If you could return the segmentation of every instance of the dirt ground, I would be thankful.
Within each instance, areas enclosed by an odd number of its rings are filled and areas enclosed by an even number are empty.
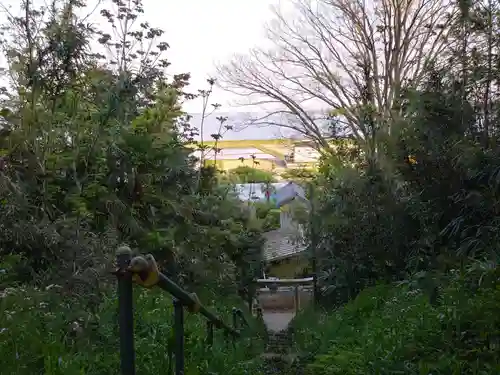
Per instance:
[[[272,332],[279,332],[285,330],[288,326],[288,325],[295,315],[295,312],[268,312],[264,311],[263,316],[264,322],[268,330]]]
[[[263,310],[276,310],[280,311],[287,310],[295,310],[294,291],[280,291],[275,293],[269,292],[260,292],[258,297],[258,301],[260,305]],[[310,292],[304,291],[300,291],[299,296],[300,303],[299,305],[301,309],[311,302],[312,296]]]
[[[294,290],[272,292],[268,291],[261,291],[257,298],[259,304],[262,309],[264,321],[269,331],[274,332],[279,332],[286,329],[288,325],[295,315],[295,294]],[[312,295],[310,291],[299,290],[299,307],[300,309],[304,307],[312,301]]]

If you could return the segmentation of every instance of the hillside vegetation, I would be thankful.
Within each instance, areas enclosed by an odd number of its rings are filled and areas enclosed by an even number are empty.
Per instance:
[[[102,294],[98,305],[91,313],[83,304],[73,303],[62,297],[54,286],[46,290],[27,288],[6,289],[1,299],[0,310],[0,325],[2,365],[1,373],[6,375],[43,373],[48,375],[77,374],[99,375],[119,372],[119,339],[117,323],[117,295],[109,291]],[[185,320],[185,352],[186,374],[222,373],[227,374],[261,373],[262,364],[258,356],[263,350],[263,326],[249,318],[250,327],[243,329],[243,337],[235,343],[220,330],[216,330],[212,348],[207,345],[207,331],[205,318],[196,314],[187,314]],[[173,368],[174,340],[172,298],[164,292],[136,289],[135,304],[135,343],[137,372],[143,374],[158,374]],[[232,307],[244,308],[238,297],[222,297],[220,293],[200,293],[206,306],[223,318],[230,325]]]
[[[309,186],[310,210],[299,215],[318,277],[318,311],[306,311],[296,319],[294,339],[301,369],[311,374],[497,375],[499,371],[500,165],[500,3],[495,0],[451,4],[443,0],[395,1],[291,0],[290,12],[276,7],[276,22],[268,23],[269,42],[219,68],[218,84],[250,99],[256,97],[278,109],[282,127],[307,137],[322,154],[319,169],[290,172],[289,176]],[[216,80],[208,79],[206,89],[191,93],[188,73],[171,74],[163,32],[143,19],[142,1],[108,0],[98,9],[106,25],[100,30],[79,15],[87,5],[80,1],[56,0],[39,9],[29,0],[21,3],[18,15],[7,11],[0,44],[8,65],[5,76],[9,84],[0,90],[0,353],[2,374],[101,374],[118,372],[118,352],[114,263],[115,250],[125,243],[137,253],[153,253],[163,273],[189,291],[196,291],[205,304],[228,319],[229,309],[253,296],[252,280],[260,275],[263,231],[278,227],[278,212],[268,204],[256,204],[254,213],[234,198],[231,179],[204,161],[189,157],[198,131],[182,109],[184,102],[201,98],[203,119],[221,106],[210,102]],[[187,315],[186,374],[264,374],[258,355],[262,348],[262,325],[251,319],[243,338],[233,345],[219,335],[212,349],[205,347],[205,323],[198,315]],[[138,369],[146,375],[168,371],[171,348],[172,311],[170,295],[135,289]],[[255,170],[255,158],[250,158],[251,168],[240,168],[231,176],[238,180],[271,181],[273,176]],[[219,117],[221,132],[210,135],[215,142],[197,147],[216,152],[231,119]],[[320,114],[307,110],[312,101],[325,110]]]
[[[422,287],[418,275],[414,278],[396,285],[383,284],[365,289],[351,302],[334,312],[328,310],[306,311],[294,321],[294,336],[295,348],[300,354],[300,360],[307,364],[305,374],[444,374],[497,374],[500,370],[500,351],[498,329],[500,322],[497,312],[500,301],[500,292],[498,286],[498,269],[471,268],[463,273],[453,271],[447,279],[441,278],[440,298],[433,302]]]
[[[195,99],[188,86],[189,74],[169,74],[164,54],[169,45],[162,39],[163,31],[149,25],[142,17],[142,2],[104,2],[100,14],[110,30],[99,30],[76,15],[84,13],[85,3],[61,0],[52,2],[50,7],[38,8],[29,0],[7,14],[0,45],[8,64],[8,87],[1,90],[0,173],[0,353],[2,374],[110,374],[119,372],[119,343],[117,310],[116,279],[112,274],[116,249],[125,243],[137,253],[152,253],[166,275],[190,291],[196,291],[205,304],[229,324],[231,307],[241,307],[241,297],[247,298],[248,284],[260,267],[261,222],[251,219],[227,188],[218,186],[214,168],[197,169],[186,145],[192,142],[196,132],[181,108],[183,101]],[[235,346],[217,330],[213,349],[206,346],[206,322],[201,316],[188,314],[186,321],[186,374],[224,373],[229,374],[258,373],[254,358],[262,349],[262,327],[247,314],[251,326]],[[167,371],[172,351],[172,298],[168,294],[137,289],[135,293],[135,324],[138,371],[143,374],[158,374]]]
[[[415,2],[348,3],[334,0],[319,3],[319,11],[306,2],[295,2],[304,23],[293,22],[291,17],[281,19],[285,29],[273,29],[288,42],[276,42],[274,54],[250,56],[244,65],[227,67],[225,78],[236,85],[243,83],[250,87],[245,75],[252,69],[254,82],[263,90],[274,83],[273,90],[287,90],[270,79],[264,82],[265,58],[278,60],[295,53],[294,67],[300,66],[312,82],[334,96],[343,89],[339,82],[320,80],[327,67],[315,62],[339,61],[329,46],[348,52],[338,40],[360,38],[375,45],[373,50],[361,43],[354,47],[346,66],[353,69],[349,78],[360,85],[349,85],[357,94],[348,98],[357,105],[346,105],[332,111],[331,134],[342,135],[349,129],[358,147],[340,147],[325,153],[314,183],[313,212],[308,227],[311,256],[316,254],[321,304],[325,312],[318,315],[305,314],[297,321],[298,331],[295,337],[302,352],[316,354],[315,359],[309,358],[309,374],[495,374],[499,372],[498,357],[499,321],[495,314],[499,307],[498,292],[499,285],[500,159],[500,109],[498,16],[500,7],[498,2],[459,2],[454,8],[439,1],[429,1],[419,14]],[[406,47],[417,53],[417,44],[430,49],[435,45],[414,35],[427,35],[441,46],[432,59],[430,51],[418,75],[392,65],[383,65],[380,61],[396,61],[414,66],[415,61],[405,55]],[[412,46],[388,48],[389,40],[384,35],[405,35],[414,39]],[[398,25],[397,14],[423,21],[412,26]],[[314,128],[308,123],[300,129],[322,143]],[[296,92],[308,87],[295,80]],[[379,80],[379,76],[391,77],[392,81]],[[261,56],[262,60],[251,60],[253,56]]]

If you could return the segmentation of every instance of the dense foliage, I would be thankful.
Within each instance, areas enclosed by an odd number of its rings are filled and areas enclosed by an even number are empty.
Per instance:
[[[280,175],[283,180],[293,181],[297,183],[304,183],[313,180],[316,175],[316,171],[312,168],[308,168],[302,167],[304,168],[288,168],[283,171]]]
[[[119,373],[119,337],[117,327],[116,294],[107,292],[94,312],[90,313],[84,307],[60,298],[60,291],[55,285],[47,290],[27,288],[7,289],[1,299],[0,332],[2,339],[2,373],[7,375],[40,373],[53,375],[72,374],[96,374]],[[251,327],[244,330],[244,336],[234,346],[221,330],[216,330],[212,349],[206,345],[206,320],[198,314],[188,314],[185,319],[185,357],[187,374],[225,373],[230,374],[260,373],[262,364],[257,356],[263,349],[263,327],[251,320]],[[174,348],[172,299],[162,291],[147,291],[137,288],[135,299],[135,339],[137,372],[154,375],[165,372],[173,366],[172,357]],[[235,298],[220,298],[220,294],[204,293],[199,296],[209,308],[218,312],[227,323],[231,320],[231,307],[238,306],[241,300]]]
[[[29,274],[48,270],[54,262],[65,264],[71,274],[78,274],[80,268],[99,267],[91,253],[111,254],[108,250],[123,242],[139,247],[144,252],[152,252],[168,266],[174,277],[200,281],[231,275],[224,266],[235,260],[240,234],[244,237],[245,214],[225,191],[216,188],[213,170],[209,169],[200,174],[196,172],[184,144],[192,139],[195,130],[183,121],[180,99],[192,97],[185,92],[188,76],[182,73],[169,82],[163,68],[168,63],[159,57],[166,44],[156,40],[162,32],[143,23],[135,29],[124,23],[124,40],[111,40],[111,35],[89,29],[74,16],[74,3],[65,3],[48,16],[36,10],[28,11],[26,18],[12,18],[11,30],[24,30],[14,42],[4,41],[4,47],[10,63],[13,89],[5,93],[3,116],[2,214],[5,220],[2,226],[2,254],[22,256],[23,270]],[[138,2],[133,8],[119,7],[115,16],[105,10],[101,12],[113,24],[138,17],[142,8]],[[118,49],[116,56],[104,61],[88,50],[97,35],[104,48]],[[39,29],[36,40],[27,37],[35,26]],[[208,270],[216,271],[217,275],[202,275]],[[211,267],[199,266],[201,261],[211,263]],[[146,45],[150,47],[149,55],[143,56]],[[205,242],[207,236],[213,237],[213,241]]]
[[[9,14],[1,46],[8,62],[8,86],[1,91],[0,172],[0,213],[3,219],[0,225],[0,290],[4,290],[0,303],[0,316],[1,356],[8,359],[1,371],[7,374],[115,373],[117,369],[117,340],[113,270],[114,254],[119,244],[126,243],[140,253],[152,253],[166,274],[184,286],[202,293],[215,288],[226,298],[210,304],[216,309],[229,309],[229,295],[236,295],[239,283],[252,278],[258,269],[262,239],[258,225],[251,225],[250,215],[226,189],[217,185],[216,171],[212,168],[196,169],[187,146],[197,133],[182,110],[182,102],[197,98],[188,92],[189,74],[167,75],[168,62],[163,55],[169,45],[161,39],[163,32],[140,19],[143,9],[140,0],[123,3],[118,0],[106,2],[100,12],[110,30],[99,30],[78,17],[86,3],[62,0],[37,10],[31,1],[23,2],[21,15]],[[138,302],[139,354],[145,374],[164,372],[166,348],[171,326],[170,296],[151,296],[141,293]],[[243,342],[238,355],[229,345],[211,362],[202,349],[206,326],[200,317],[189,318],[189,366],[197,365],[200,369],[189,373],[230,372],[236,365],[232,360],[254,357]],[[75,338],[71,327],[74,323],[82,330]]]
[[[500,88],[499,75],[498,2],[459,2],[455,18],[450,26],[445,51],[423,69],[421,83],[414,87],[405,87],[395,101],[389,119],[374,108],[368,78],[361,114],[371,133],[368,145],[358,140],[324,155],[313,198],[313,212],[308,230],[312,251],[317,257],[323,313],[307,312],[297,320],[295,340],[306,361],[311,360],[307,373],[316,374],[495,374],[499,371],[498,331],[500,324],[495,315],[500,303],[498,293],[500,196],[499,171]],[[332,135],[338,135],[338,122],[332,122]]]
[[[255,210],[255,214],[256,218],[262,222],[262,228],[264,231],[268,231],[280,228],[280,209],[275,207],[275,205],[269,202],[255,202],[254,204]]]
[[[456,271],[441,281],[442,293],[439,304],[433,303],[422,288],[418,275],[398,285],[383,284],[365,289],[354,300],[335,312],[327,311],[306,312],[294,322],[295,333],[294,340],[302,361],[306,362],[320,352],[314,362],[307,366],[306,374],[473,374],[496,374],[500,369],[498,339],[498,327],[500,323],[496,313],[500,300],[500,296],[497,285],[498,271],[490,265],[477,263],[463,272]]]
[[[358,143],[343,147],[324,157],[317,183],[314,218],[309,233],[317,243],[317,254],[325,300],[337,306],[354,297],[365,287],[382,280],[387,282],[400,280],[415,272],[438,269],[444,271],[454,267],[462,268],[471,258],[497,259],[498,253],[499,187],[498,138],[500,126],[500,96],[497,65],[499,41],[496,34],[497,22],[483,17],[496,12],[496,4],[477,4],[473,7],[463,3],[451,31],[454,40],[438,59],[424,69],[422,84],[415,88],[403,90],[390,120],[390,133],[377,130],[379,115],[368,104],[364,110],[365,120],[372,124],[376,142],[375,152],[369,153]],[[461,32],[465,26],[473,28],[466,33]],[[461,69],[448,69],[454,65]]]
[[[161,40],[163,32],[140,20],[143,9],[140,0],[109,0],[99,12],[107,22],[107,30],[99,30],[77,16],[85,4],[74,0],[55,0],[49,6],[37,10],[29,0],[22,3],[22,15],[9,14],[0,43],[8,63],[7,86],[0,91],[0,291],[0,356],[7,359],[2,370],[7,374],[113,373],[117,366],[116,302],[111,274],[115,249],[124,242],[140,253],[153,253],[163,272],[189,290],[197,290],[207,304],[227,315],[237,293],[246,300],[252,296],[251,280],[259,274],[263,232],[279,227],[279,211],[267,203],[243,205],[235,198],[231,183],[261,183],[265,190],[275,175],[255,168],[258,162],[252,155],[252,167],[243,165],[223,175],[217,168],[217,142],[231,127],[222,116],[215,140],[213,163],[203,160],[206,149],[201,143],[201,160],[189,157],[197,132],[182,109],[183,102],[202,97],[203,121],[214,81],[209,79],[209,90],[189,93],[189,73],[169,75],[164,54],[170,46]],[[324,23],[312,22],[313,31],[320,34],[321,49],[299,34],[300,48],[286,41],[294,32],[279,37],[281,53],[267,55],[292,64],[305,64],[304,76],[276,73],[263,81],[253,73],[250,88],[281,102],[312,132],[323,156],[319,170],[290,170],[284,176],[309,186],[311,206],[294,216],[307,224],[307,239],[318,269],[320,302],[324,311],[307,312],[295,322],[295,343],[310,374],[497,374],[499,369],[498,276],[500,204],[500,71],[499,4],[494,1],[473,3],[462,1],[439,15],[447,24],[422,24],[440,43],[431,60],[420,61],[412,83],[395,52],[384,46],[387,65],[377,77],[377,51],[389,27],[396,35],[402,24],[390,18],[394,2],[374,2],[390,25],[373,27],[357,13],[362,2],[322,1],[341,10],[346,22],[344,33],[364,33],[364,44],[376,44],[350,56],[357,66],[340,65],[353,76],[353,92],[348,94],[320,57],[311,59],[326,50],[340,56],[330,45],[336,33],[323,34]],[[187,317],[188,373],[261,374],[260,362],[254,359],[262,344],[256,335],[233,347],[220,338],[217,350],[208,355],[204,346],[205,325],[197,315]],[[136,326],[141,372],[155,374],[166,370],[171,344],[171,302],[167,296],[142,292],[136,293]],[[331,99],[330,132],[326,137],[299,103],[311,95],[323,100],[328,89],[336,96],[346,93],[345,109]],[[290,85],[273,88],[272,79],[281,77],[303,94],[300,102],[279,93]],[[232,67],[244,73],[254,65],[241,62]],[[345,139],[345,119],[354,135]],[[238,83],[244,84],[244,74],[238,74]],[[399,10],[412,3],[399,2]]]
[[[267,183],[276,182],[273,172],[268,171],[259,169],[255,167],[245,166],[243,165],[228,171],[227,176],[232,182],[241,184],[248,183]]]

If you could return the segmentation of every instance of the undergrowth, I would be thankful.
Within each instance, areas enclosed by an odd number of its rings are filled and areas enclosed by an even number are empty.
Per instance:
[[[2,360],[1,373],[5,375],[41,374],[50,375],[91,375],[114,374],[119,373],[119,338],[116,293],[107,293],[95,312],[90,312],[61,297],[57,287],[42,290],[19,288],[5,290],[0,301],[0,356]],[[244,329],[243,338],[238,339],[234,346],[221,330],[215,330],[213,348],[206,346],[206,320],[202,316],[185,313],[185,351],[186,375],[207,374],[258,374],[261,367],[257,354],[261,352],[263,346],[261,325],[247,316],[251,327]],[[135,332],[136,364],[138,373],[156,375],[167,372],[172,344],[173,332],[172,328],[173,312],[171,297],[162,291],[149,291],[135,289]],[[204,303],[223,318],[230,325],[232,307],[239,304],[238,298],[222,297],[206,291],[202,294]]]
[[[431,304],[429,297],[413,280],[395,285],[380,285],[365,289],[356,299],[336,311],[306,311],[294,320],[294,342],[306,369],[306,374],[353,375],[369,374],[386,375],[406,374],[410,375],[458,375],[473,374],[492,375],[500,373],[500,316],[498,312],[500,301],[499,268],[485,272],[453,273],[442,280],[437,303]]]

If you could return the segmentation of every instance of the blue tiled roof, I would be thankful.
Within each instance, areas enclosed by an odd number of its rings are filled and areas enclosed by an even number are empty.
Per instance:
[[[245,184],[236,184],[234,187],[239,199],[243,201],[253,200],[253,201],[257,200],[261,200],[265,199],[265,193],[263,187],[266,185],[263,183],[249,183]],[[279,189],[288,184],[286,182],[281,182],[277,183],[269,183],[275,189]],[[271,201],[274,201],[273,195],[271,195]]]

